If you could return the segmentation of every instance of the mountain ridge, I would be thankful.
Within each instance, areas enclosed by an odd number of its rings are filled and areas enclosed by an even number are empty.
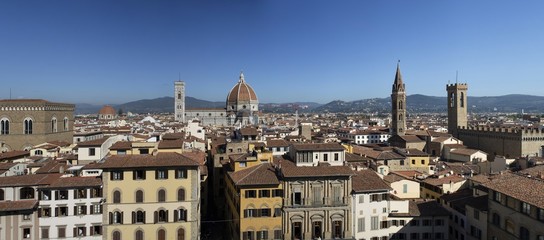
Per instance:
[[[264,113],[292,113],[297,110],[300,112],[311,112],[318,113],[323,112],[340,113],[338,112],[386,113],[391,111],[391,101],[389,97],[384,98],[373,98],[351,101],[335,100],[325,104],[321,104],[313,102],[273,103],[261,103],[259,107]],[[467,102],[470,112],[521,112],[522,108],[525,112],[532,113],[544,113],[544,96],[540,96],[520,94],[507,94],[509,95],[496,96],[468,97]],[[117,110],[121,109],[123,112],[144,113],[172,113],[174,110],[174,98],[168,96],[152,99],[145,99],[133,101],[121,104],[111,104]],[[447,97],[430,96],[419,94],[407,95],[407,111],[410,113],[433,112],[447,112]],[[185,97],[186,109],[199,108],[225,108],[225,102],[218,102],[202,100],[192,97]],[[82,103],[76,105],[76,114],[96,114],[103,106]]]

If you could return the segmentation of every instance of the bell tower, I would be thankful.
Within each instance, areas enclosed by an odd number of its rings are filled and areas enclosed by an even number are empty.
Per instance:
[[[392,114],[391,135],[405,135],[406,125],[406,100],[405,85],[403,82],[400,70],[400,60],[397,65],[396,73],[394,83],[392,87],[391,102],[392,100]]]
[[[458,137],[458,128],[467,128],[467,95],[468,85],[465,83],[456,83],[454,84],[448,84],[446,89],[448,95],[447,99],[448,103],[448,132],[454,136],[454,137]]]
[[[175,109],[174,114],[175,112],[175,121],[180,122],[185,122],[185,82],[183,81],[176,81],[175,84],[175,94],[174,92]]]

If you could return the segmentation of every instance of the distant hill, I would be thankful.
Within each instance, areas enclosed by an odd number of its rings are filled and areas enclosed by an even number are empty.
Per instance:
[[[122,104],[112,105],[116,110],[122,109],[123,112],[144,113],[163,113],[168,112],[172,113],[174,110],[174,97],[160,97],[162,98],[138,100]],[[191,97],[186,97],[185,100],[187,109],[194,108],[225,108],[225,102],[214,102],[203,100],[198,99]],[[76,114],[96,114],[103,107],[102,105],[80,104],[76,104]]]
[[[336,100],[323,105],[315,102],[275,103],[261,103],[259,107],[264,113],[292,113],[297,109],[301,112],[329,112],[336,113],[341,112],[386,113],[391,111],[391,101],[388,96],[387,98],[376,98],[359,100],[348,102],[340,100]],[[526,113],[544,113],[544,97],[518,94],[484,97],[468,97],[469,112],[521,112],[522,108]],[[174,110],[174,101],[173,97],[164,97],[160,98],[140,100],[116,105],[112,105],[117,111],[120,107],[124,112],[143,113],[172,113]],[[415,94],[407,96],[407,111],[414,113],[428,112],[445,113],[447,109],[447,98]],[[192,97],[186,97],[186,108],[225,108],[225,102],[215,102],[197,99]],[[96,114],[103,106],[87,104],[76,104],[76,114]]]
[[[521,112],[522,108],[525,112],[544,113],[544,97],[540,96],[523,95],[519,94],[489,97],[468,97],[467,104],[470,112]],[[391,112],[391,99],[389,98],[378,98],[359,100],[348,102],[336,100],[313,109],[313,112],[331,112],[335,113],[342,112],[362,112],[366,113],[381,112]],[[407,96],[407,111],[416,113],[425,112],[447,112],[447,97],[426,96],[426,95],[415,94]]]

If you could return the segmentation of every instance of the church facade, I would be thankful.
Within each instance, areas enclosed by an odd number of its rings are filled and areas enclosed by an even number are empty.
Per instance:
[[[256,94],[252,87],[246,82],[242,72],[237,83],[229,92],[227,96],[225,108],[212,108],[190,109],[186,109],[184,99],[185,95],[185,91],[179,88],[180,84],[176,82],[175,112],[176,120],[181,122],[185,122],[191,120],[199,120],[203,126],[244,126],[258,124],[259,122],[259,102]]]

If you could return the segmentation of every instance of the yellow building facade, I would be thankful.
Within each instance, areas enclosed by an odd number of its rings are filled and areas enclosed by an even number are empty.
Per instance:
[[[283,188],[275,174],[275,170],[272,164],[268,163],[262,163],[243,170],[228,173],[226,184],[226,195],[229,212],[227,217],[233,220],[229,225],[230,239],[240,239],[244,240],[259,239],[281,239],[282,229],[281,225],[282,217],[281,211],[283,195]]]
[[[155,156],[151,155],[118,155],[107,158],[105,162],[100,164],[99,168],[103,169],[104,196],[105,198],[103,223],[105,239],[119,240],[123,239],[140,240],[146,239],[171,240],[199,239],[200,225],[200,180],[199,163],[176,153],[161,153]]]

